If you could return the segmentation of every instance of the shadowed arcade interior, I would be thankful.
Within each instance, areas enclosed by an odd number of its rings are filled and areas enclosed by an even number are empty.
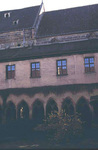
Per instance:
[[[47,117],[52,113],[56,113],[54,112],[58,111],[57,103],[56,103],[51,97],[47,103],[46,108],[46,117]]]
[[[26,119],[24,120],[29,119],[29,108],[26,102],[24,100],[21,102],[20,103],[18,106],[18,119]]]
[[[69,115],[73,115],[75,111],[74,108],[74,106],[71,99],[69,98],[65,98],[67,99],[64,99],[62,103],[62,107],[63,113],[65,113]]]
[[[32,117],[33,121],[38,124],[38,123],[42,123],[44,118],[44,107],[42,102],[38,99],[34,102],[33,106],[32,115]]]
[[[9,122],[7,121],[12,121],[16,120],[16,108],[13,102],[10,101],[10,103],[9,101],[6,107],[6,121]]]
[[[90,126],[91,125],[92,117],[92,112],[89,106],[89,102],[83,97],[81,97],[78,101],[76,105],[76,111],[80,114],[81,122],[82,120],[85,124],[86,125]]]

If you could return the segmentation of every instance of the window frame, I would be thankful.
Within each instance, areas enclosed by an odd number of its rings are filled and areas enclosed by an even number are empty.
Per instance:
[[[12,65],[7,65],[6,66],[6,79],[15,79],[15,64]],[[9,77],[8,73],[10,71],[8,69],[9,66],[11,67],[11,71],[10,69],[11,73]],[[13,71],[12,68],[14,65],[14,69]],[[13,72],[14,70],[14,78],[13,76]]]
[[[89,56],[91,57],[85,57],[84,59],[84,67],[86,75],[88,73],[94,73],[95,71],[95,60],[94,56]],[[91,69],[90,64],[94,64],[94,71],[91,71]],[[94,59],[94,63],[90,63],[90,58],[93,58]],[[89,65],[88,69],[89,67],[89,71],[86,71],[86,67],[85,66],[87,64]],[[85,59],[89,59],[89,62],[88,63],[85,63]]]
[[[41,76],[42,75],[37,76],[36,73],[36,64],[39,63],[39,69],[38,67],[39,71],[39,75],[40,73],[40,62],[32,62],[31,65],[31,78],[40,78]],[[34,68],[35,72],[35,77],[32,76],[32,64],[35,64],[35,70]]]
[[[56,72],[57,76],[63,76],[64,76],[68,75],[67,70],[67,59],[59,59],[61,60],[56,60],[56,70],[57,74]],[[62,61],[66,61],[66,65],[63,66],[66,66],[66,74],[61,74],[59,75],[58,72],[58,61],[61,61],[61,69],[62,67]]]

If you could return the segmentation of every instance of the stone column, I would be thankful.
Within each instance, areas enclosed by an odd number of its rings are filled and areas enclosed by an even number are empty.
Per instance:
[[[29,110],[29,119],[32,119],[32,107],[30,105]]]
[[[4,92],[2,96],[3,101],[2,110],[2,122],[3,124],[6,123],[6,105],[7,97],[8,95]]]
[[[44,108],[44,116],[46,120],[46,103],[43,104]]]
[[[16,121],[18,118],[18,107],[15,103],[16,111]]]

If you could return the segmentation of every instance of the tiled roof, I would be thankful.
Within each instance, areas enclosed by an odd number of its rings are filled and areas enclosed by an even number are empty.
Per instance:
[[[27,48],[8,49],[4,50],[0,50],[0,62],[13,61],[24,60],[40,58],[51,57],[55,56],[68,55],[83,53],[91,53],[98,52],[98,41],[97,39],[93,39],[91,40],[79,41],[75,42],[65,43],[60,43],[48,45],[39,46],[35,46]]]
[[[41,37],[57,35],[67,34],[71,33],[84,32],[90,30],[94,30],[98,29],[98,4],[94,5],[92,5],[80,7],[73,8],[61,10],[46,12],[44,14],[39,26],[37,33],[37,37]]]
[[[22,9],[12,10],[4,11],[0,12],[0,32],[4,32],[18,30],[20,29],[33,27],[36,17],[40,8],[40,6],[33,6],[35,7],[30,7]],[[6,18],[4,16],[5,13],[9,13],[10,11],[10,17]],[[15,25],[14,26],[13,21],[16,21],[19,20],[19,23]]]

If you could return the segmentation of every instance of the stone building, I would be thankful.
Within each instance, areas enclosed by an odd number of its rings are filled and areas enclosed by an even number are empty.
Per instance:
[[[98,5],[94,5],[86,6],[55,11],[45,12],[43,2],[40,6],[36,6],[17,10],[6,11],[0,12],[0,122],[2,123],[18,119],[30,119],[36,122],[41,122],[43,118],[47,117],[52,111],[57,111],[61,112],[62,108],[67,114],[73,114],[77,112],[81,113],[81,119],[85,121],[90,125],[91,121],[98,118],[98,51]]]

